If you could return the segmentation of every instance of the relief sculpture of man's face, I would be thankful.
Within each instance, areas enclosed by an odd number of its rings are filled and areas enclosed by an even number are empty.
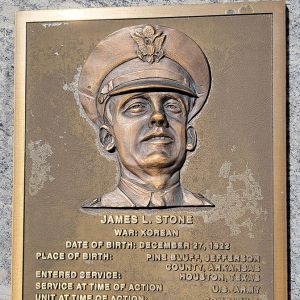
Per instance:
[[[181,183],[181,170],[186,160],[188,152],[195,150],[197,142],[196,132],[191,123],[194,118],[201,110],[208,96],[210,85],[210,73],[208,63],[199,45],[185,34],[174,29],[157,25],[146,25],[142,24],[121,29],[111,34],[101,41],[89,56],[81,72],[79,83],[80,100],[90,120],[97,126],[101,147],[105,152],[113,155],[118,165],[118,183],[114,190],[100,195],[94,201],[83,204],[83,208],[108,207],[164,207],[193,206],[214,206],[203,195],[186,190]]]
[[[134,174],[138,176],[140,172],[144,172],[150,175],[159,171],[161,173],[172,173],[180,169],[184,163],[187,150],[193,150],[196,144],[196,139],[195,132],[193,127],[187,127],[188,97],[184,95],[174,92],[156,92],[141,92],[131,93],[114,96],[109,101],[108,106],[108,119],[110,119],[111,126],[106,126],[100,130],[100,138],[109,134],[111,135],[120,160],[124,167]]]

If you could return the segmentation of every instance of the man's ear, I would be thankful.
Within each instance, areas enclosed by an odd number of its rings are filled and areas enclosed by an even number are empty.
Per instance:
[[[115,148],[115,143],[113,135],[111,132],[111,130],[108,126],[104,125],[100,126],[99,135],[100,142],[104,149],[109,152],[111,153],[114,152]]]
[[[197,136],[196,131],[193,126],[188,126],[187,129],[187,140],[186,149],[189,151],[194,151],[196,147],[197,143]]]

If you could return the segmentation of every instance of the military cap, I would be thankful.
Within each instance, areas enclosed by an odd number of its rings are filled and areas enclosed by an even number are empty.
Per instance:
[[[120,29],[99,42],[86,61],[82,69],[79,80],[79,97],[87,116],[97,125],[102,125],[106,105],[111,96],[138,91],[155,89],[176,91],[188,95],[190,100],[188,111],[188,122],[192,119],[202,108],[208,96],[210,85],[210,70],[206,58],[198,44],[185,34],[175,29],[156,25],[139,25]]]

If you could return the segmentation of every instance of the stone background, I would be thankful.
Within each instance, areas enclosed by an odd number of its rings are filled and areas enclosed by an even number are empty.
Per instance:
[[[0,70],[1,74],[0,85],[0,199],[0,300],[10,299],[11,240],[12,213],[12,164],[13,124],[13,86],[14,66],[13,62],[14,56],[14,15],[16,11],[23,10],[95,7],[157,5],[186,4],[217,3],[231,1],[205,0],[122,0],[8,0],[0,0]],[[290,299],[295,300],[300,299],[300,262],[300,180],[300,0],[287,0],[287,8],[288,38],[287,51],[288,73],[288,117],[287,127],[288,133],[288,190],[289,194],[288,201],[289,224],[290,282]]]

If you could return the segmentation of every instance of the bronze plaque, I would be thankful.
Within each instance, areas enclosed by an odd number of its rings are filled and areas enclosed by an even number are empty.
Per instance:
[[[148,300],[155,299],[248,300],[286,300],[285,137],[285,8],[283,2],[263,3],[250,4],[194,5],[187,6],[19,12],[17,16],[14,189],[13,299],[58,300]]]

